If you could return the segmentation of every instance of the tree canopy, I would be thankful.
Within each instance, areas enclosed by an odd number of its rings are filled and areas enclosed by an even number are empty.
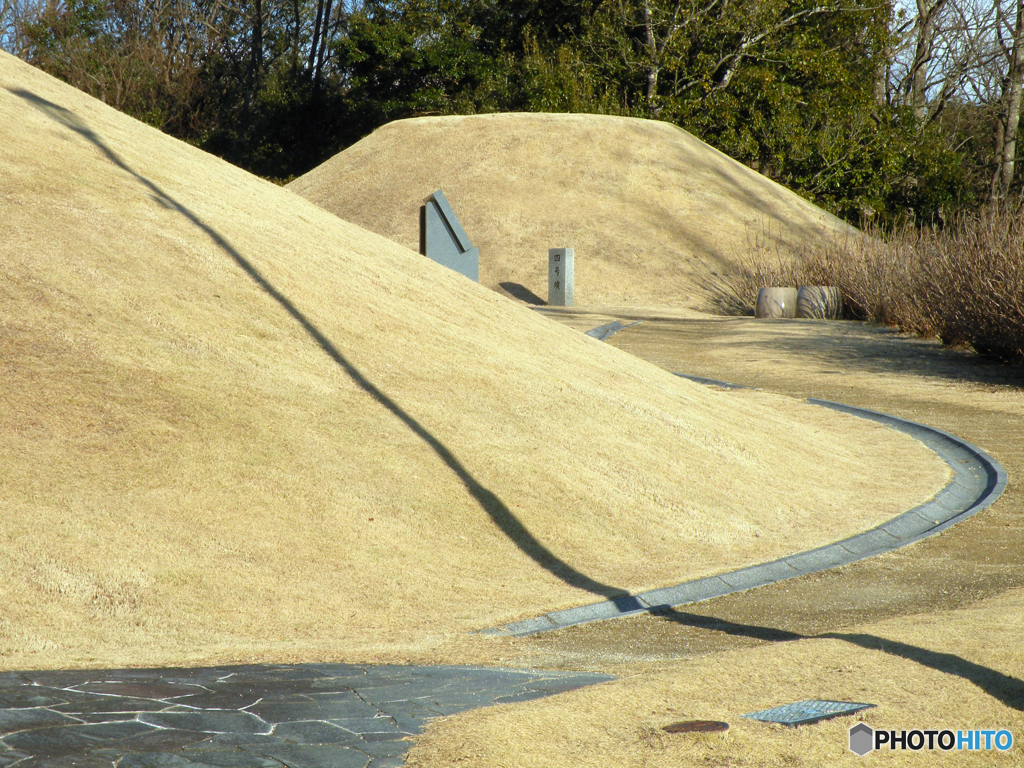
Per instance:
[[[506,111],[589,112],[667,120],[853,223],[940,222],[959,210],[1001,202],[1020,193],[1021,179],[1014,172],[1024,66],[1024,0],[918,0],[916,14],[887,0],[436,0],[161,0],[0,0],[0,46],[126,112],[265,177],[282,180],[298,176],[386,122],[411,116]]]

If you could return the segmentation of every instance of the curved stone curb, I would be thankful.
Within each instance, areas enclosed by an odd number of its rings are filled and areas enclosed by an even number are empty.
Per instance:
[[[1007,474],[1001,465],[982,450],[951,434],[928,426],[878,412],[809,397],[808,403],[880,423],[907,434],[925,444],[950,465],[954,475],[949,484],[929,501],[875,528],[832,544],[724,574],[699,579],[614,600],[548,613],[541,616],[485,630],[480,634],[500,636],[523,636],[585,623],[660,611],[676,606],[704,601],[802,575],[829,569],[894,550],[932,536],[986,508],[1001,495],[1007,483]],[[676,374],[703,384],[734,389],[746,387],[708,379]]]
[[[673,372],[673,375],[692,381],[699,384],[730,390],[739,389],[752,389],[755,391],[762,391],[758,388],[754,388],[743,385],[730,383],[714,379]]]
[[[641,323],[643,321],[637,321],[632,323],[624,324],[619,321],[615,321],[590,330],[583,334],[601,341],[605,341],[619,331],[624,329]]]

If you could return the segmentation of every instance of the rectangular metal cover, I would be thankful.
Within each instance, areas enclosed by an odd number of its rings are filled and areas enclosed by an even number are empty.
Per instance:
[[[744,718],[793,726],[812,723],[821,720],[833,717],[851,714],[876,706],[872,704],[836,701],[814,700],[808,700],[790,704],[782,705],[761,711],[742,715]]]

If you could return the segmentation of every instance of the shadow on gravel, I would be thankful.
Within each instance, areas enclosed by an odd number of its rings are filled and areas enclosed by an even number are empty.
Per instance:
[[[57,122],[88,140],[112,163],[129,175],[144,188],[158,204],[181,215],[202,232],[302,327],[305,332],[356,384],[399,420],[437,455],[459,479],[477,503],[512,542],[536,563],[569,585],[612,600],[624,610],[640,608],[640,602],[627,591],[597,581],[580,572],[554,554],[528,531],[498,496],[477,481],[445,445],[361,373],[309,319],[216,230],[153,182],[130,167],[92,130],[75,113],[23,89],[7,89]]]
[[[953,654],[932,651],[896,641],[864,634],[826,633],[818,637],[842,640],[869,650],[876,650],[911,661],[941,672],[959,677],[972,683],[1007,706],[1024,712],[1024,681],[966,660]]]
[[[945,348],[936,342],[901,334],[886,327],[851,321],[828,322],[809,320],[755,320],[751,318],[724,318],[720,320],[680,320],[680,335],[714,339],[716,347],[733,350],[731,354],[740,359],[770,359],[771,355],[781,350],[825,366],[882,375],[905,374],[1024,389],[1024,366],[1001,364],[989,361],[970,351]],[[757,327],[757,338],[749,333]]]
[[[815,635],[806,635],[782,629],[737,623],[714,617],[689,613],[670,608],[661,608],[651,612],[660,618],[693,628],[708,630],[765,642],[783,642],[805,639],[836,639],[869,650],[878,651],[902,658],[943,673],[959,677],[975,685],[989,695],[1011,708],[1024,712],[1024,681],[964,659],[953,654],[938,652],[873,635],[858,633],[854,634],[831,632]]]
[[[807,639],[807,635],[781,629],[742,624],[715,617],[691,613],[664,606],[650,611],[654,616],[692,628],[716,631],[735,636],[743,637],[766,642],[783,642],[803,639]]]

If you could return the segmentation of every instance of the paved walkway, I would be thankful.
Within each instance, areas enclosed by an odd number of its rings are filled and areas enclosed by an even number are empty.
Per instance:
[[[614,679],[608,675],[447,666],[386,666],[333,664],[325,665],[261,665],[184,669],[14,672],[0,674],[0,767],[37,768],[382,768],[400,767],[411,736],[419,733],[429,719],[488,705],[530,700]]]

